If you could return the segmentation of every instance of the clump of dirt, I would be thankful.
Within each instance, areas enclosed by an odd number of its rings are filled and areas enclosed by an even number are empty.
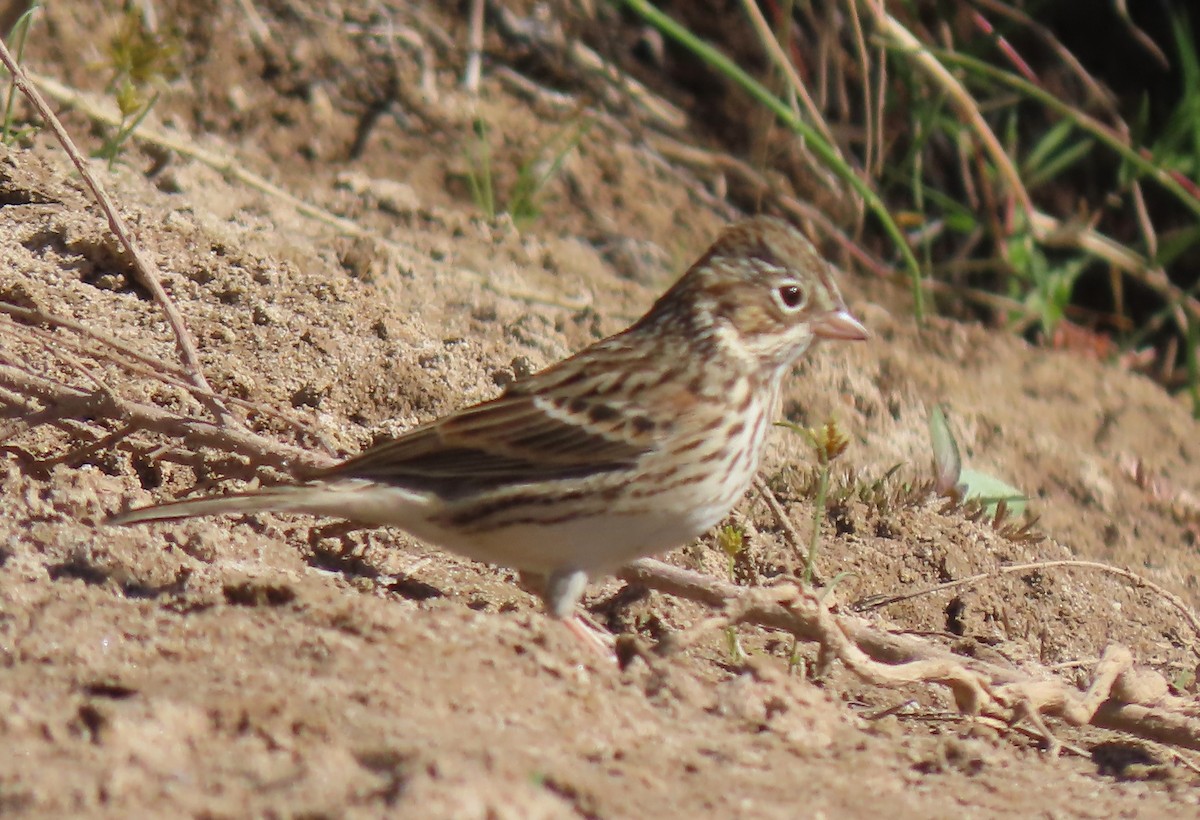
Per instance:
[[[628,324],[699,253],[732,211],[706,185],[650,148],[637,127],[568,84],[527,62],[490,26],[479,96],[462,89],[467,23],[450,10],[394,9],[391,23],[328,2],[283,9],[256,3],[269,38],[255,37],[241,3],[198,12],[188,3],[158,3],[162,25],[179,33],[181,73],[143,128],[174,133],[195,153],[133,142],[103,178],[186,318],[211,385],[246,431],[295,449],[274,462],[214,432],[212,416],[177,363],[174,338],[59,149],[44,132],[0,154],[0,301],[24,309],[1,317],[0,738],[11,762],[0,774],[0,807],[30,814],[404,812],[451,816],[795,815],[930,816],[952,811],[1195,814],[1195,777],[1175,750],[1106,730],[1051,725],[1068,750],[1056,759],[1039,753],[1039,737],[960,717],[943,689],[869,687],[839,666],[815,683],[795,667],[816,668],[817,653],[779,632],[744,625],[730,634],[718,629],[682,654],[620,668],[591,657],[547,618],[509,572],[441,554],[396,531],[353,532],[298,517],[198,520],[122,530],[98,526],[109,513],[200,487],[268,479],[304,460],[328,459],[475,400]],[[1196,693],[1196,636],[1188,620],[1160,592],[1096,568],[1059,566],[996,574],[1004,564],[1081,558],[1126,567],[1196,606],[1197,522],[1185,491],[1200,484],[1200,436],[1183,403],[1140,376],[946,319],[915,329],[904,296],[886,283],[847,276],[848,299],[875,336],[868,345],[820,349],[790,381],[783,412],[799,425],[836,418],[852,445],[836,463],[816,571],[843,614],[872,596],[900,598],[867,611],[879,629],[916,634],[972,657],[1085,686],[1104,648],[1119,642],[1188,698]],[[997,526],[921,489],[930,479],[927,410],[934,402],[949,408],[967,464],[1023,489],[1041,520],[1030,533]],[[91,94],[103,92],[93,70],[114,20],[94,4],[63,2],[46,7],[26,58],[33,68]],[[584,118],[589,122],[539,196],[540,214],[518,230],[508,218],[485,219],[468,190],[483,119],[502,203],[525,165]],[[587,597],[596,618],[652,641],[712,614],[697,603],[607,580]],[[760,498],[750,494],[731,519],[747,536],[733,578],[754,587],[797,572],[802,560]],[[803,437],[779,429],[765,473],[804,538],[813,516],[811,450]],[[669,555],[671,563],[726,578],[729,564],[710,536]],[[67,113],[68,127],[84,142],[95,139],[91,117]],[[204,421],[184,429],[151,423],[150,410]],[[249,172],[271,180],[311,208],[249,183]],[[905,594],[991,572],[992,576],[912,597]],[[199,148],[236,161],[214,169]]]

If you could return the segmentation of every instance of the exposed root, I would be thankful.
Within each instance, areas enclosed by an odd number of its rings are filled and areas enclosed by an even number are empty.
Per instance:
[[[861,619],[832,615],[816,595],[792,583],[770,588],[744,588],[646,558],[620,571],[623,580],[720,608],[721,613],[672,638],[663,647],[668,650],[684,648],[717,628],[740,623],[751,623],[788,632],[799,639],[819,643],[822,665],[836,659],[870,685],[894,687],[912,684],[936,684],[949,688],[961,713],[984,716],[1011,724],[1026,721],[1041,733],[1052,752],[1061,747],[1042,720],[1051,716],[1074,726],[1092,725],[1124,732],[1171,745],[1200,750],[1200,715],[1191,701],[1169,696],[1166,681],[1156,671],[1135,667],[1130,650],[1118,645],[1109,646],[1098,661],[1090,687],[1084,693],[1057,679],[1039,679],[1022,672],[954,654],[932,644],[911,637],[882,632]]]

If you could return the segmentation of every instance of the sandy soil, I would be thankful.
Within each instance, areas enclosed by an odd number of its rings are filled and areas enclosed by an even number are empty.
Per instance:
[[[1035,736],[960,717],[944,689],[868,687],[839,666],[817,682],[788,670],[789,637],[750,626],[737,631],[750,660],[737,661],[720,630],[652,671],[639,660],[622,669],[591,656],[542,612],[509,571],[447,556],[393,531],[343,533],[325,521],[269,515],[116,529],[97,526],[111,512],[204,486],[280,476],[253,458],[105,416],[104,394],[204,419],[207,411],[172,375],[97,341],[97,334],[178,368],[173,338],[60,150],[44,132],[0,154],[0,301],[76,322],[91,332],[0,318],[0,360],[92,397],[59,407],[41,395],[0,388],[0,812],[15,815],[601,817],[666,816],[1196,816],[1196,755],[1110,731],[1051,724],[1068,751],[1053,759]],[[490,30],[479,99],[461,89],[466,22],[435,4],[396,12],[390,41],[379,19],[331,3],[257,3],[271,40],[256,44],[240,6],[158,2],[161,21],[181,32],[180,72],[148,122],[354,224],[357,236],[189,155],[133,144],[102,178],[157,265],[199,344],[205,374],[250,431],[315,452],[342,453],[496,392],[506,383],[625,326],[700,252],[732,211],[705,183],[647,151],[636,111],[601,117],[528,93],[504,71],[519,70],[566,94],[580,89]],[[1000,331],[935,319],[918,331],[903,293],[890,284],[847,274],[849,302],[875,335],[868,345],[823,348],[790,380],[783,412],[804,425],[835,418],[853,442],[838,464],[817,570],[840,608],[869,595],[902,593],[1023,561],[1082,558],[1128,568],[1197,606],[1197,519],[1186,493],[1200,485],[1200,436],[1184,402],[1117,366],[1031,346]],[[1188,699],[1196,694],[1196,633],[1161,594],[1098,570],[1060,568],[1005,575],[870,611],[875,625],[1083,686],[1104,647],[1120,642]],[[948,408],[968,463],[1028,492],[1039,538],[1015,537],[904,486],[929,478],[928,406]],[[43,13],[26,59],[34,70],[97,95],[115,15],[89,2],[55,2]],[[502,205],[524,164],[588,121],[528,223],[483,219],[467,183],[475,115],[487,122]],[[605,581],[586,600],[599,621],[651,641],[708,615],[701,605]],[[748,586],[796,571],[799,561],[760,500],[750,495],[733,516],[750,534],[733,576]],[[810,450],[800,437],[778,430],[765,471],[803,534],[812,518]],[[725,577],[728,569],[711,536],[671,554],[670,562]],[[65,121],[83,145],[98,145],[95,122],[76,112]],[[360,127],[381,98],[392,101],[363,139]],[[862,491],[899,464],[879,494]],[[1139,459],[1156,484],[1129,477]]]

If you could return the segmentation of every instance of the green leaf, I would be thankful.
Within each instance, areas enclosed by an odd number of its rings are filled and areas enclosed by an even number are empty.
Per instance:
[[[991,475],[968,468],[962,470],[959,476],[960,483],[965,487],[964,500],[976,500],[984,503],[990,515],[994,515],[998,504],[1003,501],[1012,515],[1018,516],[1023,513],[1028,499],[1019,489]]]
[[[935,405],[930,414],[929,425],[934,461],[935,474],[934,478],[937,491],[944,495],[949,494],[959,486],[962,469],[959,450],[945,414],[940,406]]]
[[[945,496],[960,493],[963,500],[977,500],[985,505],[990,515],[994,515],[999,504],[1003,501],[1011,514],[1020,515],[1025,509],[1027,498],[1020,490],[991,475],[967,468],[962,468],[960,452],[945,412],[941,406],[935,405],[930,412],[929,425],[935,464],[935,483],[937,491]]]

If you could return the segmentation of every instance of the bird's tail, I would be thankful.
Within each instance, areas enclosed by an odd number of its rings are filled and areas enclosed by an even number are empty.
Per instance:
[[[219,496],[185,499],[133,509],[111,516],[105,523],[113,526],[202,516],[233,514],[250,514],[264,512],[305,512],[312,508],[311,490],[302,486],[285,486],[270,489]]]

